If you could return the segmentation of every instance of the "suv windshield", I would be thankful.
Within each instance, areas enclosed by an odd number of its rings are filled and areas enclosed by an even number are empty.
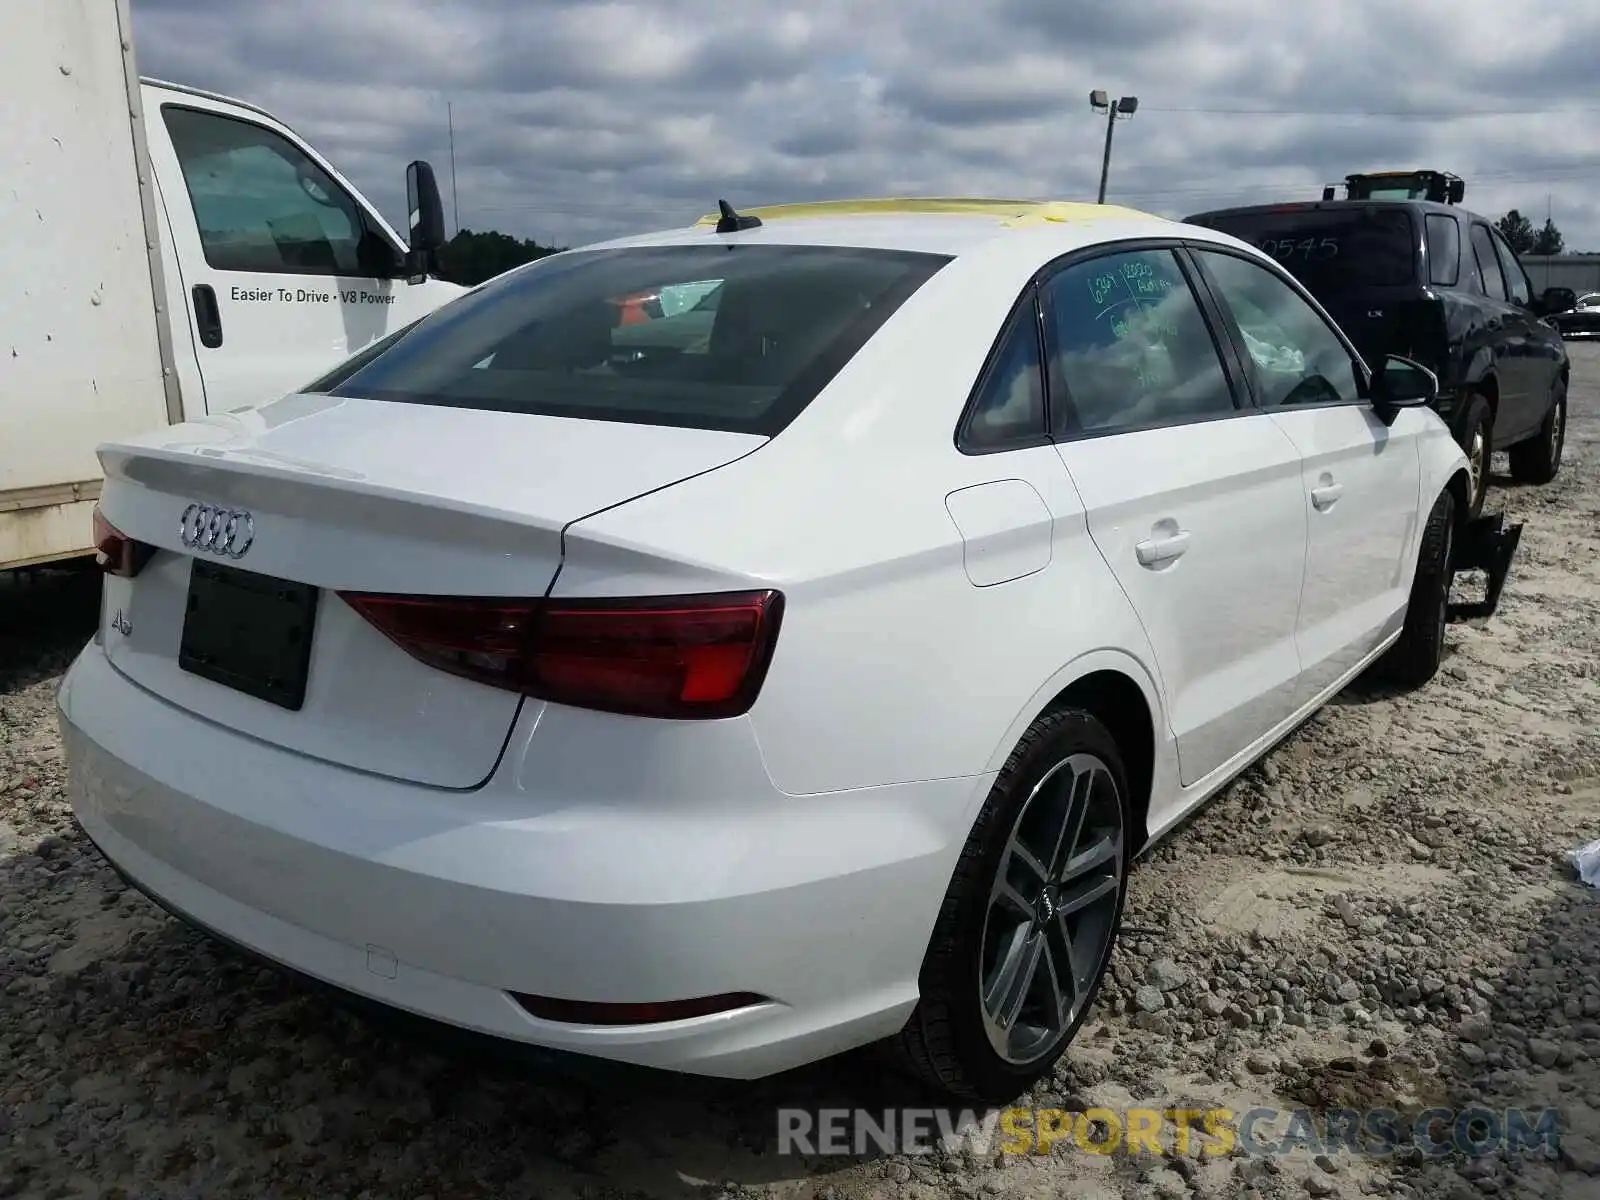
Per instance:
[[[794,418],[909,296],[950,259],[938,255],[845,247],[702,244],[568,252],[557,254],[484,285],[345,364],[306,390],[381,400],[773,435]]]
[[[1416,243],[1409,214],[1405,209],[1353,207],[1347,208],[1233,212],[1198,216],[1193,222],[1239,237],[1274,257],[1320,299],[1340,292],[1366,288],[1414,285],[1417,281]]]

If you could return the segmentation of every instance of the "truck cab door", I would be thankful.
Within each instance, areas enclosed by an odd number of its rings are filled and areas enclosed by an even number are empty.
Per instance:
[[[401,241],[370,205],[306,144],[265,114],[184,91],[147,87],[145,109],[152,162],[160,185],[207,412],[219,412],[260,403],[301,387],[353,353],[458,295],[463,289],[436,279],[410,284]]]

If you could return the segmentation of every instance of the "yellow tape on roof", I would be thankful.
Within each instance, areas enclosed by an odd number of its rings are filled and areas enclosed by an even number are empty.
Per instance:
[[[1120,206],[1073,202],[980,198],[923,197],[919,198],[866,198],[809,202],[753,207],[739,210],[741,215],[760,217],[763,221],[812,217],[835,217],[913,215],[968,215],[998,218],[1009,228],[1048,222],[1085,222],[1110,219],[1148,218],[1149,214]],[[720,215],[712,212],[698,220],[695,227],[715,227]]]

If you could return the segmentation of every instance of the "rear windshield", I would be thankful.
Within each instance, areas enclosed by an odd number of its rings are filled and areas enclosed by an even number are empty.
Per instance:
[[[391,401],[775,435],[793,419],[909,296],[950,259],[944,256],[860,248],[710,244],[565,252],[491,282],[393,336],[387,345],[357,357],[307,389]]]
[[[1203,216],[1195,222],[1241,238],[1275,258],[1319,298],[1356,289],[1413,285],[1417,282],[1413,231],[1408,211],[1397,208],[1252,212]]]

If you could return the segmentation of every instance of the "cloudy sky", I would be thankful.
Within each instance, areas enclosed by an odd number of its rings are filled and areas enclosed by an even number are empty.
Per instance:
[[[1139,114],[1116,128],[1109,199],[1177,217],[1234,202],[1310,197],[1348,171],[1426,165],[1465,176],[1468,206],[1494,218],[1515,206],[1542,223],[1548,204],[1571,249],[1600,249],[1600,2],[1545,0],[1521,10],[1505,0],[1309,0],[1302,6],[1254,0],[997,0],[969,5],[935,0],[663,0],[640,4],[543,0],[132,0],[142,72],[226,92],[264,105],[305,135],[393,219],[403,206],[403,165],[414,156],[433,160],[451,217],[447,104],[453,104],[459,223],[569,245],[695,219],[724,196],[737,205],[839,196],[965,194],[1094,199],[1105,127],[1087,107],[1091,88],[1139,96]]]

